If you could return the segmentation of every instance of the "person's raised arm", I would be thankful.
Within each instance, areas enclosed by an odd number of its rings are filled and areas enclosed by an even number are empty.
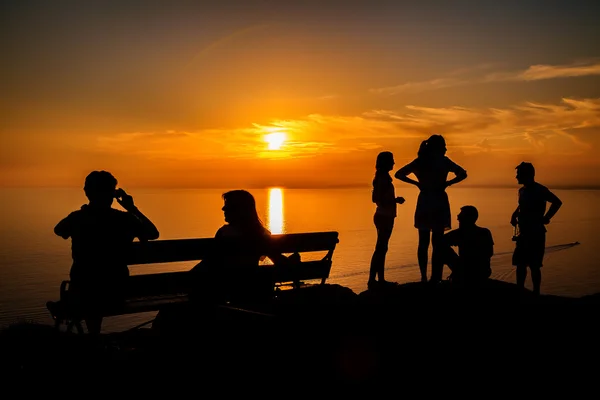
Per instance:
[[[547,201],[551,203],[551,205],[546,213],[544,217],[544,224],[549,224],[551,219],[557,212],[561,207],[562,205],[562,201],[553,193],[549,191],[548,191],[547,195],[546,200]]]
[[[71,236],[72,232],[72,214],[69,214],[68,216],[63,219],[55,226],[54,231],[55,234],[63,238],[63,239],[67,239]]]
[[[138,234],[139,240],[154,240],[159,238],[159,232],[155,225],[135,206],[133,199],[134,198],[121,189],[119,189],[117,201],[121,206],[139,220],[141,226],[141,230]]]

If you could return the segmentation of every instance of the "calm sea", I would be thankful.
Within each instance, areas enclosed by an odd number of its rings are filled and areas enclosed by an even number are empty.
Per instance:
[[[0,189],[2,211],[0,218],[0,327],[23,320],[47,323],[52,322],[45,307],[46,301],[58,299],[60,281],[68,278],[70,264],[70,242],[54,235],[53,228],[59,220],[87,201],[81,189]],[[369,265],[376,237],[372,219],[375,205],[370,202],[370,188],[358,189],[311,190],[270,188],[250,190],[255,196],[261,217],[273,233],[287,233],[321,231],[339,231],[340,242],[334,254],[330,282],[349,287],[358,294],[366,289]],[[600,292],[600,238],[596,230],[600,220],[600,191],[554,190],[565,204],[548,227],[547,250],[543,272],[542,292],[548,294],[578,296]],[[131,189],[136,205],[158,226],[162,239],[212,237],[223,223],[221,190],[197,190]],[[511,240],[512,230],[509,221],[517,201],[517,189],[475,189],[458,187],[448,189],[454,221],[453,228],[457,226],[455,219],[460,207],[467,204],[475,205],[480,213],[478,225],[490,228],[494,237],[496,254],[493,259],[493,278],[512,282],[516,279],[510,258],[514,244]],[[417,231],[412,225],[417,193],[413,188],[396,185],[397,194],[406,197],[406,203],[398,206],[398,214],[386,262],[386,279],[401,283],[419,280],[419,274],[416,261]],[[154,313],[146,313],[134,316],[108,318],[105,323],[105,330],[123,329],[151,319]],[[195,263],[179,263],[132,267],[131,274],[188,269]]]

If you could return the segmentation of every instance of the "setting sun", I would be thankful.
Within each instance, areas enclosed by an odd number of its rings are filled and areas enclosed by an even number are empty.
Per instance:
[[[285,141],[286,137],[285,133],[281,132],[276,132],[265,135],[264,140],[267,142],[269,151],[270,150],[279,150]]]

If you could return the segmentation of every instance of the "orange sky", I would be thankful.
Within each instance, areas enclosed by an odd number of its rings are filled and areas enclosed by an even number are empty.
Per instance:
[[[420,6],[401,6],[402,2],[377,6],[372,2],[345,8],[312,5],[311,1],[292,7],[269,1],[225,2],[221,7],[174,3],[160,7],[134,1],[109,5],[84,5],[80,7],[3,5],[0,49],[9,62],[1,65],[3,94],[0,100],[0,186],[81,186],[88,172],[99,169],[110,170],[125,187],[252,187],[261,186],[316,187],[370,185],[378,151],[393,151],[398,168],[415,157],[420,141],[437,132],[447,138],[448,156],[468,170],[469,179],[460,185],[515,185],[514,167],[523,160],[534,162],[539,181],[551,186],[600,186],[600,55],[597,49],[600,29],[594,19],[599,6],[585,1],[539,8],[483,1],[472,11],[472,3],[458,1],[452,8],[431,9],[424,0]],[[279,150],[269,150],[263,137],[272,132],[284,132],[287,139]]]

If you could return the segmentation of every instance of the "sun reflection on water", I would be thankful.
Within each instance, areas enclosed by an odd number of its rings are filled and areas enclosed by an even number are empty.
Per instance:
[[[278,188],[270,188],[268,194],[268,228],[272,234],[279,234],[284,233],[283,203],[283,193],[282,189]]]

